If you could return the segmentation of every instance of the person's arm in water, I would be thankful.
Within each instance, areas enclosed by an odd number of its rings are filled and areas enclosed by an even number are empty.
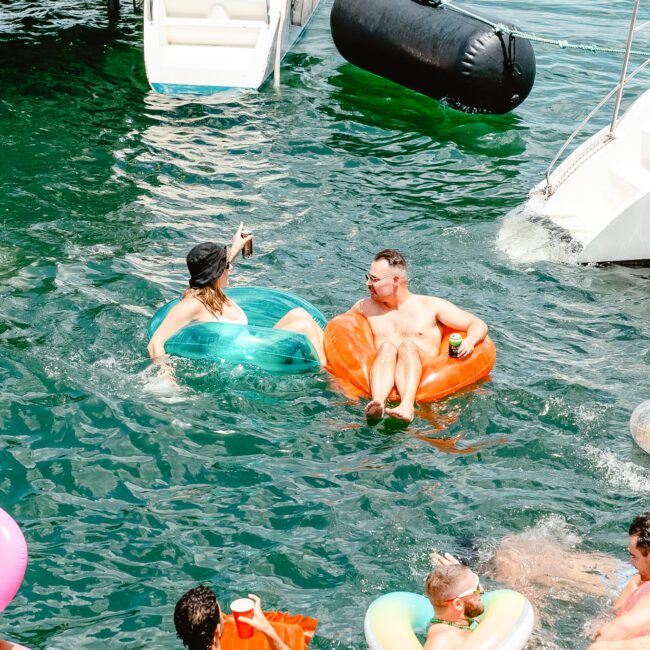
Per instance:
[[[240,617],[240,621],[247,623],[252,627],[264,634],[270,646],[271,650],[291,650],[280,638],[262,611],[260,598],[252,593],[247,596],[255,603],[252,618]]]
[[[603,625],[596,636],[596,641],[621,641],[633,638],[633,636],[645,628],[650,627],[650,596],[644,597],[628,612]]]
[[[459,308],[449,301],[442,299],[435,299],[437,302],[437,311],[436,316],[438,320],[449,327],[468,332],[459,349],[458,358],[465,358],[472,354],[475,345],[483,341],[487,334],[488,330],[486,323],[476,316]]]
[[[166,380],[172,384],[176,384],[173,369],[168,363],[168,356],[165,351],[164,346],[167,340],[182,327],[191,322],[200,314],[202,307],[201,302],[194,298],[187,298],[174,306],[165,317],[153,335],[147,347],[148,354],[158,368],[159,377]]]
[[[164,345],[169,338],[181,328],[189,323],[193,320],[201,313],[202,305],[200,301],[194,298],[188,298],[175,305],[167,314],[155,332],[150,341],[147,348],[150,358],[157,359],[165,355]]]

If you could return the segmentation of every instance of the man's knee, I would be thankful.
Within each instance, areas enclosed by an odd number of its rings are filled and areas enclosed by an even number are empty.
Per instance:
[[[387,342],[383,342],[379,347],[377,351],[377,356],[393,356],[397,354],[397,347],[393,343]]]
[[[299,328],[302,330],[310,327],[312,320],[308,312],[304,309],[300,307],[292,309],[285,314],[280,321],[285,326],[291,327],[293,329]]]
[[[397,350],[398,355],[408,355],[419,354],[417,345],[415,344],[413,340],[409,339],[404,339],[400,344]]]
[[[300,307],[296,307],[287,312],[284,318],[288,317],[299,320],[311,318],[309,314],[304,308]]]

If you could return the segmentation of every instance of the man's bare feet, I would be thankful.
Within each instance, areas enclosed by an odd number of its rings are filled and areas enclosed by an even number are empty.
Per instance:
[[[403,421],[408,422],[412,422],[414,418],[414,407],[411,405],[405,405],[403,403],[394,408],[390,408],[385,410],[386,415],[393,418]]]
[[[365,407],[365,414],[368,419],[378,419],[383,417],[384,413],[384,404],[380,402],[375,400],[371,400]]]

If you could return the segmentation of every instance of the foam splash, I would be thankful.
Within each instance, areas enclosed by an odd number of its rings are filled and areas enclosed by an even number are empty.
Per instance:
[[[539,262],[555,262],[573,264],[577,263],[577,253],[574,243],[543,225],[539,219],[539,215],[525,205],[516,208],[506,215],[498,234],[495,244],[497,251],[503,253],[512,261],[519,264],[529,264]]]
[[[567,549],[573,548],[584,540],[575,532],[567,522],[565,518],[558,514],[552,514],[540,518],[534,526],[520,533],[520,537],[524,537],[529,541],[546,542],[551,541],[556,543]]]
[[[608,484],[612,487],[625,489],[640,493],[645,493],[650,492],[650,473],[647,469],[632,462],[619,459],[614,453],[608,450],[599,449],[591,445],[586,445],[584,449],[586,455],[593,462],[596,469],[602,471]]]
[[[157,370],[155,375],[151,375],[152,369],[148,369],[140,374],[142,382],[142,393],[164,403],[174,404],[185,401],[187,398],[186,391],[177,384],[175,380],[171,377],[159,374]]]
[[[585,619],[611,600],[621,587],[621,579],[626,567],[615,558],[599,552],[585,552],[576,547],[583,540],[561,515],[554,514],[542,518],[533,526],[519,533],[507,535],[494,544],[493,556],[483,572],[499,584],[523,593],[530,601],[536,613],[535,619],[542,623],[535,633],[531,648],[554,648],[556,639],[554,631],[568,611],[574,618],[582,608]]]
[[[535,525],[520,532],[507,535],[499,540],[479,540],[471,538],[457,540],[457,545],[454,552],[459,559],[498,580],[504,580],[504,576],[499,574],[494,565],[497,554],[505,549],[508,553],[512,548],[517,556],[516,569],[513,575],[518,576],[521,568],[518,564],[530,560],[532,564],[539,556],[539,549],[553,547],[565,552],[571,551],[583,541],[561,515],[552,514],[540,518]],[[444,554],[447,549],[433,548],[432,553]],[[510,577],[505,577],[506,583]],[[528,559],[530,553],[534,554]]]

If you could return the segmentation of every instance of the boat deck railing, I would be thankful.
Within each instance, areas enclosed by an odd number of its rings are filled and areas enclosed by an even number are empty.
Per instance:
[[[588,159],[595,153],[615,138],[615,131],[618,121],[618,116],[625,86],[633,78],[650,64],[650,58],[638,66],[628,75],[627,71],[635,33],[650,26],[650,20],[637,26],[637,17],[640,0],[635,0],[619,83],[602,99],[572,133],[550,163],[546,171],[546,185],[538,191],[544,194],[546,198],[550,197],[566,179]],[[614,110],[609,130],[603,138],[593,143],[573,165],[564,171],[560,177],[551,182],[550,178],[555,166],[575,139],[589,122],[614,95],[616,95]]]

